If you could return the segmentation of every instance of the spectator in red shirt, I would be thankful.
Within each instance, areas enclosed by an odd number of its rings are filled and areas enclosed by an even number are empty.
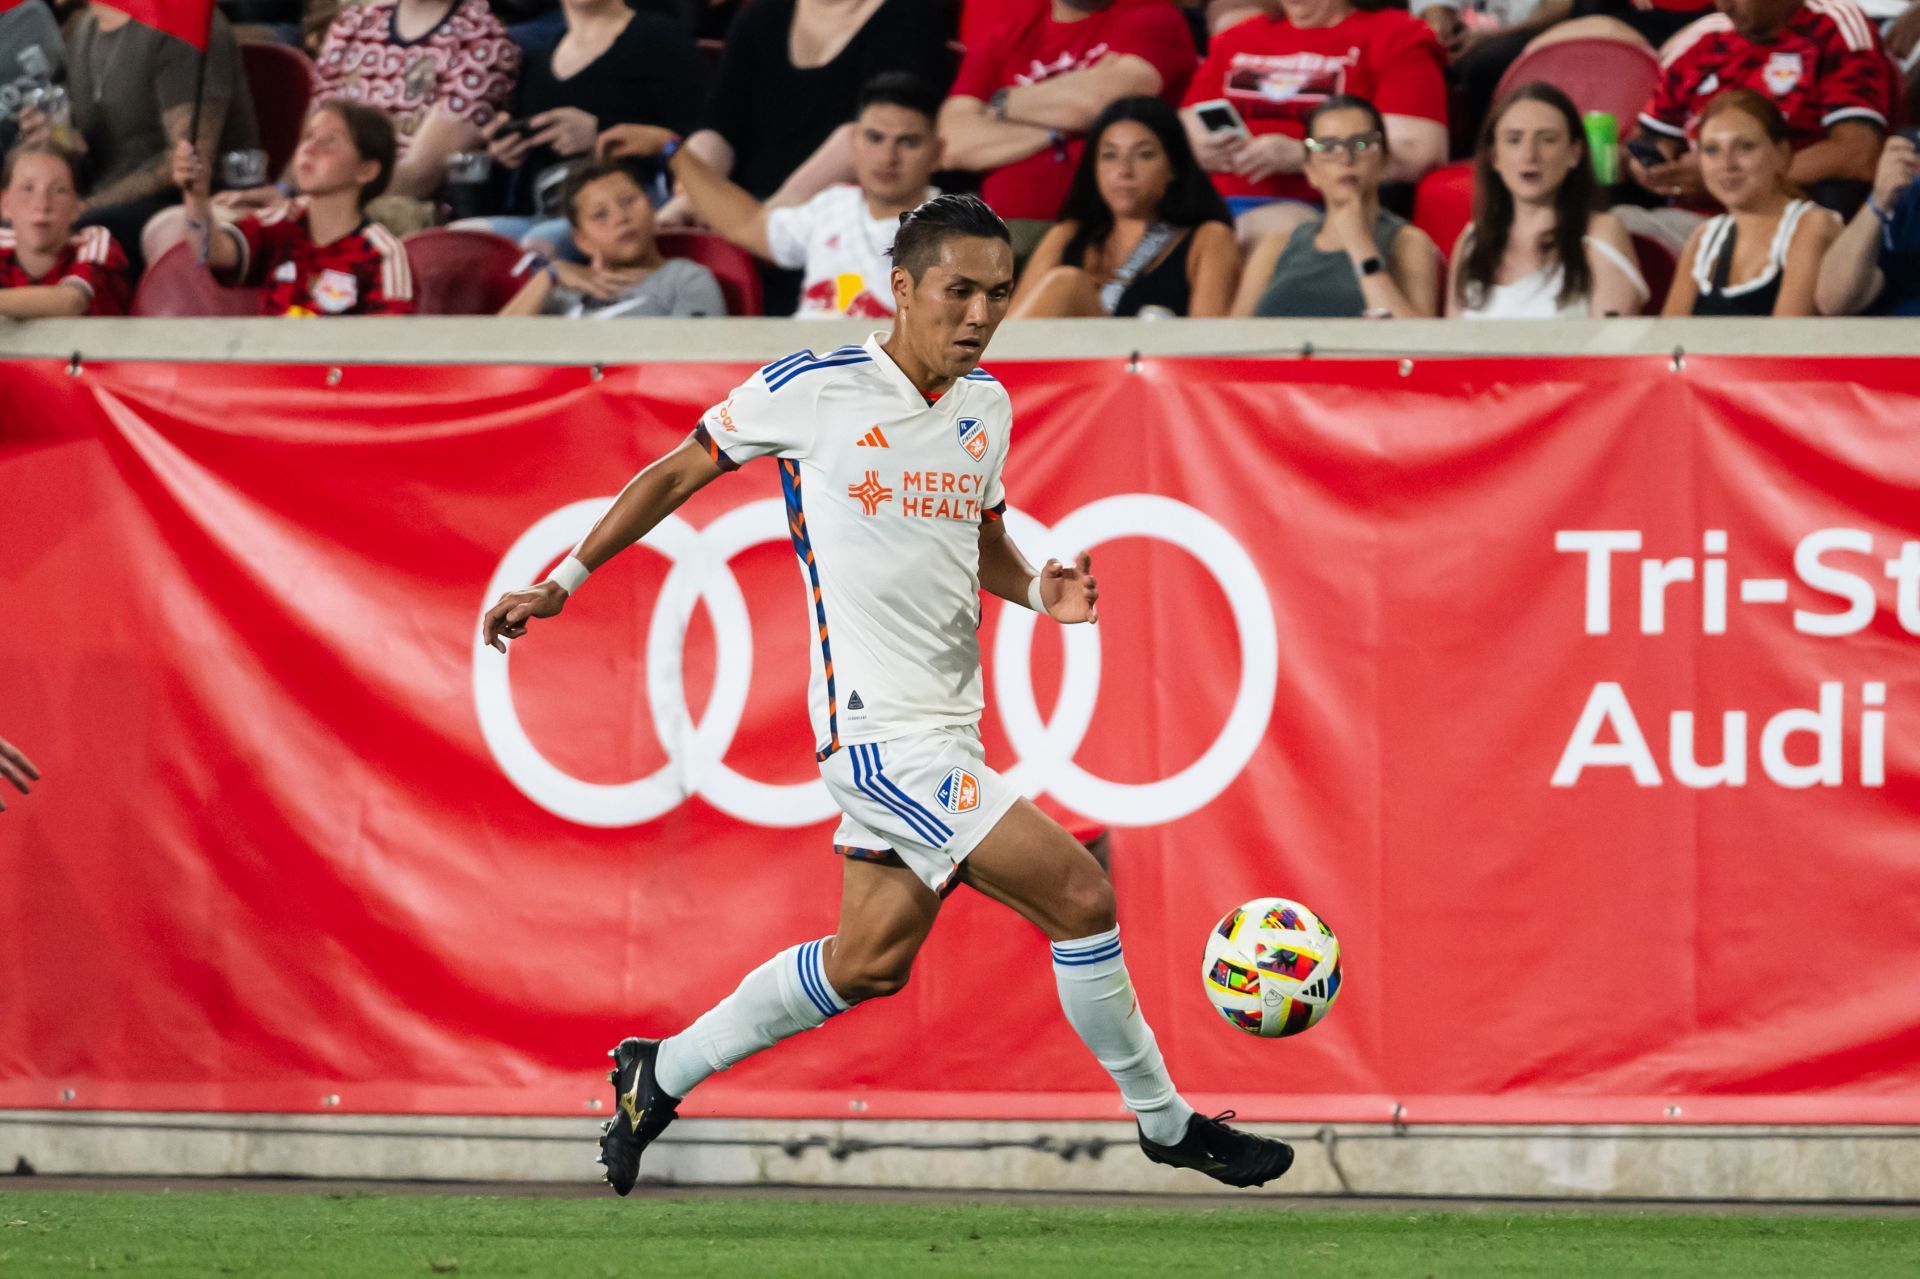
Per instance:
[[[1183,113],[1196,154],[1235,213],[1243,244],[1292,229],[1311,217],[1320,201],[1306,174],[1305,122],[1317,107],[1334,96],[1357,96],[1371,101],[1384,117],[1388,142],[1385,181],[1411,183],[1447,159],[1448,141],[1444,54],[1429,25],[1401,10],[1360,11],[1347,0],[1280,0],[1280,12],[1250,19],[1219,33],[1188,89]],[[1193,107],[1219,98],[1231,103],[1250,134],[1208,130]]]
[[[1675,36],[1664,51],[1662,78],[1638,123],[1657,143],[1667,162],[1650,165],[1629,154],[1629,172],[1646,189],[1694,205],[1709,198],[1692,141],[1705,106],[1720,92],[1749,87],[1769,99],[1785,118],[1793,155],[1787,178],[1845,214],[1858,204],[1875,172],[1882,136],[1895,109],[1895,73],[1869,20],[1851,0],[1716,0],[1719,12],[1700,19]]]
[[[93,226],[75,233],[74,224],[82,209],[72,156],[48,143],[25,143],[8,154],[0,181],[0,215],[9,225],[0,231],[0,317],[20,318],[124,314],[131,287],[129,268],[122,251],[105,227]]]
[[[396,134],[397,158],[385,189],[416,202],[430,200],[445,184],[450,156],[486,146],[482,130],[505,110],[520,71],[521,53],[484,0],[372,0],[345,5],[328,28],[316,64],[320,81],[316,98],[362,103],[388,114]],[[224,222],[249,210],[272,211],[287,202],[287,180],[278,183],[220,192],[214,204]],[[155,214],[140,237],[146,259],[152,262],[188,236],[182,211],[174,207]],[[391,210],[402,217],[420,216],[418,205],[412,213]]]
[[[300,197],[266,211],[215,226],[206,181],[206,167],[185,142],[174,153],[174,174],[183,191],[190,226],[203,241],[203,257],[218,278],[232,286],[264,287],[262,315],[404,315],[413,312],[412,283],[406,252],[389,230],[366,220],[365,206],[383,191],[395,167],[396,143],[393,126],[385,113],[358,103],[324,101],[309,114],[291,169]]]
[[[967,52],[938,121],[948,165],[985,174],[981,196],[1013,227],[1016,250],[1029,251],[1059,212],[1078,167],[1086,130],[1110,103],[1130,96],[1155,96],[1177,104],[1197,61],[1192,34],[1170,0],[1053,0],[1049,7],[1003,25]]]

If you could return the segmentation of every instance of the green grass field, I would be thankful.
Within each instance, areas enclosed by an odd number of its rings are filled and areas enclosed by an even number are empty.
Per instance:
[[[1210,1209],[1062,1204],[873,1203],[769,1197],[596,1199],[316,1193],[35,1191],[0,1191],[0,1277],[116,1273],[163,1276],[547,1276],[692,1275],[824,1277],[1213,1275],[1358,1276],[1902,1276],[1920,1275],[1920,1219],[1861,1216],[1695,1215],[1645,1212],[1306,1210],[1283,1206]]]

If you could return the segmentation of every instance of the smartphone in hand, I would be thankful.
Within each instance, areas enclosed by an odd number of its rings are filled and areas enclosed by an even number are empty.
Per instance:
[[[1655,139],[1643,131],[1634,135],[1624,145],[1625,150],[1644,167],[1648,168],[1667,163],[1669,159],[1660,149]]]
[[[1246,138],[1252,135],[1232,103],[1223,98],[1195,104],[1194,109],[1197,117],[1209,135],[1231,135]]]

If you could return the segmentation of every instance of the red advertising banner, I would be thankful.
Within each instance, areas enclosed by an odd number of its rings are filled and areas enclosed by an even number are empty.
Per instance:
[[[1026,610],[985,606],[989,758],[1056,814],[1110,826],[1123,936],[1140,995],[1183,1091],[1251,1118],[1428,1122],[1920,1122],[1920,375],[1909,361],[1629,359],[1443,361],[1154,360],[1004,364],[1019,423],[1007,475],[1013,534],[1033,556],[1092,548],[1102,593],[1099,627],[1037,627]],[[503,658],[477,645],[477,618],[502,587],[542,576],[635,469],[674,444],[749,368],[668,363],[610,370],[102,365],[0,362],[0,563],[11,613],[0,673],[0,727],[46,774],[0,821],[0,1106],[589,1114],[614,1040],[675,1030],[776,950],[832,931],[840,877],[803,707],[808,621],[769,463],[717,481]],[[709,1081],[684,1114],[1118,1118],[1118,1097],[1058,1012],[1043,938],[964,889],[949,902],[910,987]],[[1346,982],[1331,1016],[1299,1039],[1263,1042],[1229,1027],[1203,998],[1199,962],[1208,927],[1235,903],[1269,893],[1306,901],[1341,934]]]

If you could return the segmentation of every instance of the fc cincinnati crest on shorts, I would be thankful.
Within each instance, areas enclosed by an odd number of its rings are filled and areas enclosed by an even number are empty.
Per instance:
[[[961,446],[970,457],[977,462],[983,458],[988,446],[988,438],[986,430],[980,420],[972,418],[961,418],[957,424],[958,439]]]
[[[958,767],[952,769],[936,790],[936,798],[950,814],[959,814],[969,812],[977,808],[980,800],[979,784],[974,775]]]

